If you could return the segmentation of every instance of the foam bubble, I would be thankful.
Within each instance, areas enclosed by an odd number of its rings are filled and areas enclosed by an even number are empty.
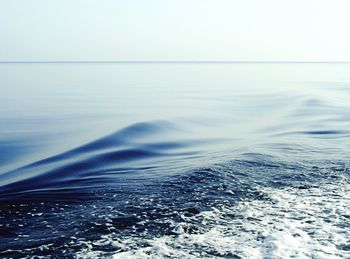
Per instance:
[[[262,194],[254,198],[244,198],[237,203],[230,205],[226,204],[214,207],[209,210],[190,216],[181,215],[181,220],[167,218],[165,223],[172,228],[171,233],[160,236],[148,235],[137,235],[124,238],[115,233],[105,235],[101,237],[97,244],[85,244],[85,249],[76,255],[80,258],[87,258],[111,255],[115,258],[215,258],[219,257],[234,258],[350,258],[350,252],[350,196],[350,187],[347,175],[340,171],[331,173],[338,178],[325,178],[316,185],[310,186],[286,186],[282,188],[268,187],[257,187]],[[105,253],[95,248],[107,243],[112,249]]]
[[[346,258],[350,256],[349,246],[350,234],[350,188],[346,182],[331,183],[327,182],[318,187],[303,189],[289,187],[281,189],[263,188],[262,192],[267,195],[268,199],[242,201],[236,206],[232,208],[223,208],[200,213],[197,217],[202,217],[202,224],[215,221],[214,225],[207,232],[196,234],[190,234],[185,232],[183,225],[177,225],[179,236],[165,236],[148,240],[148,246],[115,254],[113,258],[156,258],[160,257],[187,258],[195,258],[199,256],[258,258]]]

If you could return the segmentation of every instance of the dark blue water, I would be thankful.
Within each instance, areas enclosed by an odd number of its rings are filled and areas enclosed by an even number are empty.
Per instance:
[[[103,64],[83,63],[0,64],[0,257],[11,258],[25,257],[84,258],[108,257],[119,258],[287,258],[350,258],[350,158],[350,64],[322,63],[196,63],[155,63]]]

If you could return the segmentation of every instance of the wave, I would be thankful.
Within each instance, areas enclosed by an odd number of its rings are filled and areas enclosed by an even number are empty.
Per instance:
[[[156,161],[165,157],[170,157],[175,160],[178,157],[194,156],[198,153],[192,149],[196,145],[201,141],[191,140],[181,140],[177,139],[174,141],[162,140],[162,133],[169,135],[180,132],[180,129],[176,125],[163,121],[157,121],[155,122],[149,122],[137,123],[124,128],[114,133],[68,151],[30,164],[25,166],[0,175],[0,198],[7,199],[15,195],[26,194],[34,192],[73,190],[80,191],[84,189],[104,188],[111,185],[116,184],[135,173],[139,173],[137,177],[141,177],[151,170],[154,170],[157,165]],[[147,163],[139,162],[147,159]]]

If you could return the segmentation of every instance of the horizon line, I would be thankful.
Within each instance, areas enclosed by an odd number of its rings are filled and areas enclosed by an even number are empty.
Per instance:
[[[0,63],[4,64],[19,63],[77,63],[161,63],[218,63],[350,63],[350,61],[311,61],[313,60],[308,61],[288,60],[275,60],[277,61],[269,60],[256,60],[258,61],[250,60],[193,60],[31,60],[0,60]]]

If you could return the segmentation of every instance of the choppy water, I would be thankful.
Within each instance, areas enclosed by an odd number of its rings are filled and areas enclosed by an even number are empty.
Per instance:
[[[165,63],[130,63],[20,64],[0,64],[0,257],[11,258],[40,256],[90,258],[100,257],[129,258],[221,258],[350,258],[350,140],[350,64],[322,63],[225,63]]]

